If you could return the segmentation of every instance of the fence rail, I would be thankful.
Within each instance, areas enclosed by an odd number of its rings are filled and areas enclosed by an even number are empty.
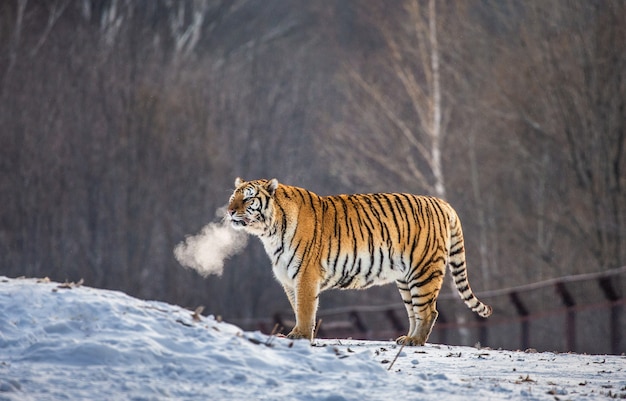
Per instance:
[[[551,337],[559,337],[560,351],[591,352],[597,351],[618,354],[626,352],[625,323],[623,316],[626,299],[624,289],[626,266],[601,272],[567,276],[515,287],[479,292],[476,296],[494,307],[494,314],[488,319],[477,317],[468,321],[466,311],[450,313],[458,303],[458,295],[451,293],[441,294],[438,300],[439,317],[430,338],[442,343],[452,344],[467,341],[477,341],[484,345],[497,346],[516,343],[520,349],[535,348],[549,348],[555,341]],[[404,333],[406,324],[405,311],[401,301],[393,304],[362,306],[352,306],[320,310],[317,317],[323,320],[319,333],[320,337],[349,337],[367,339],[387,339]],[[288,328],[293,324],[291,311],[276,312],[272,319],[257,319],[240,322],[266,332],[276,324]],[[465,340],[456,337],[465,332]],[[473,331],[473,335],[467,335],[467,331]]]

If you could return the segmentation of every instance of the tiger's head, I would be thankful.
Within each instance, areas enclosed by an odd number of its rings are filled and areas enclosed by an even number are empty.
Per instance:
[[[243,229],[251,234],[262,235],[273,223],[273,196],[279,184],[276,179],[266,180],[264,179],[247,182],[238,177],[235,181],[236,188],[230,198],[228,206],[227,216],[230,220],[233,227],[237,229]]]

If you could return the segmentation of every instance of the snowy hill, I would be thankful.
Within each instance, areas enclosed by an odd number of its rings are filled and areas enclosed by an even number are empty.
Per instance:
[[[164,303],[138,300],[122,293],[31,279],[0,278],[0,400],[210,400],[387,400],[392,399],[447,400],[501,400],[512,399],[547,400],[566,399],[577,400],[626,398],[626,357],[589,355],[515,352],[429,344],[425,346],[400,349],[392,342],[372,342],[352,340],[316,340],[313,347],[306,341],[294,341],[241,330],[235,326],[217,321],[212,317],[193,316],[193,312]]]

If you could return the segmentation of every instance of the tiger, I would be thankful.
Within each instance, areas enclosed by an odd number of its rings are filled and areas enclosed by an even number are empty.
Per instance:
[[[277,179],[262,179],[247,181],[237,177],[234,190],[229,200],[226,216],[232,226],[260,239],[271,262],[274,275],[283,288],[295,314],[296,324],[286,338],[313,340],[320,292],[330,289],[362,289],[395,281],[407,311],[409,322],[408,334],[396,338],[397,344],[411,346],[425,345],[437,317],[436,303],[448,265],[459,295],[468,307],[482,317],[491,316],[492,308],[478,300],[470,288],[467,274],[463,234],[460,221],[454,209],[445,201],[435,197],[414,195],[403,193],[384,193],[320,196],[306,189],[279,183]]]

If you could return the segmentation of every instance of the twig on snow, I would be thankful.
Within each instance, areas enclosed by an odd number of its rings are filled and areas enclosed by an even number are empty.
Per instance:
[[[398,351],[394,358],[390,364],[388,368],[388,371],[390,371],[392,367],[398,358],[400,354],[405,346],[405,344],[402,344],[402,345]]]

